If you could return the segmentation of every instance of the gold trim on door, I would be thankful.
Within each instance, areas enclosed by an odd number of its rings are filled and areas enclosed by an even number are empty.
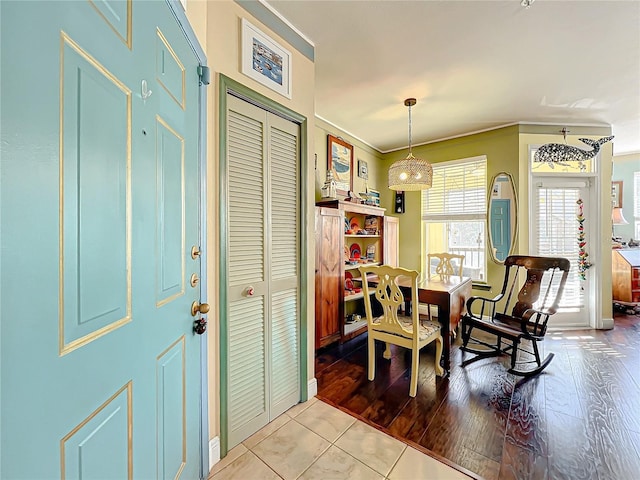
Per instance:
[[[89,2],[99,15],[107,24],[110,28],[123,43],[131,50],[132,48],[132,0],[127,0],[127,34],[125,39],[116,28],[110,21],[98,8],[95,4],[93,0],[89,0]]]
[[[127,400],[127,432],[128,436],[127,441],[127,453],[128,475],[128,480],[133,480],[133,455],[132,448],[133,444],[132,393],[132,381],[129,381],[113,395],[99,407],[94,411],[60,440],[61,479],[65,479],[67,466],[65,456],[66,442],[70,439],[88,423],[101,412],[111,403],[126,390]]]
[[[131,281],[131,141],[132,105],[131,90],[121,81],[81,47],[63,31],[61,31],[60,56],[59,122],[60,126],[59,137],[59,355],[62,356],[114,330],[131,321],[132,304]],[[127,134],[126,163],[127,167],[126,176],[126,258],[127,280],[127,312],[126,316],[89,334],[65,344],[64,333],[64,53],[65,45],[69,46],[126,95],[127,109]]]

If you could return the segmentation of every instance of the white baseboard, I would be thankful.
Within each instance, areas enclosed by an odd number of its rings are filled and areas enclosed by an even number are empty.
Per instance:
[[[602,318],[601,326],[597,328],[602,329],[609,330],[614,328],[614,319],[612,318]]]
[[[307,391],[308,399],[310,399],[316,396],[317,394],[317,381],[315,377],[308,381]]]
[[[212,467],[220,461],[220,442],[219,437],[216,436],[209,441],[209,472]]]

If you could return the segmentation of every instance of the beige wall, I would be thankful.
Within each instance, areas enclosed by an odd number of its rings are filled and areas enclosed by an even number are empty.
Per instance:
[[[303,152],[302,162],[310,161],[307,182],[311,187],[315,183],[314,170],[315,134],[314,129],[314,63],[249,14],[236,3],[230,0],[210,1],[188,0],[186,12],[206,54],[211,73],[212,82],[208,89],[207,110],[207,186],[208,190],[207,207],[209,221],[207,227],[209,261],[207,267],[208,289],[208,302],[212,305],[219,305],[219,266],[217,262],[219,226],[218,185],[219,147],[218,102],[219,73],[229,77],[307,118],[307,152]],[[282,96],[240,73],[241,22],[243,17],[292,53],[292,99]],[[219,402],[220,394],[218,309],[212,308],[209,318],[208,371],[209,377],[209,417],[210,421],[209,438],[220,435],[220,420]],[[308,281],[307,298],[307,312],[301,312],[308,325],[308,379],[314,378],[314,283],[312,278]],[[306,193],[309,207],[306,215],[308,219],[306,233],[309,240],[307,245],[308,253],[307,272],[314,272],[314,189],[310,187]]]

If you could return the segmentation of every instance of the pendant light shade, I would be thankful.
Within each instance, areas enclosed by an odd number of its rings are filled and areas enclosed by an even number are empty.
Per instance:
[[[412,154],[411,119],[411,107],[416,104],[416,98],[410,98],[405,100],[404,104],[409,108],[409,152],[406,158],[394,162],[389,169],[388,176],[388,183],[389,189],[399,191],[411,191],[429,189],[432,185],[433,169],[431,165],[425,160],[417,158]]]

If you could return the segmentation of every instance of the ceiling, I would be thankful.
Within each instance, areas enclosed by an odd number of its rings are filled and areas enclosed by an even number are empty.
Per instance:
[[[394,1],[297,1],[269,0],[267,4],[315,45],[315,115],[382,152],[406,147],[408,143],[408,109],[404,105],[405,98],[416,97],[418,102],[412,109],[412,129],[413,145],[425,143],[520,122],[564,126],[612,126],[615,155],[640,152],[640,1],[581,1],[537,0],[527,9],[518,0],[498,1]]]

